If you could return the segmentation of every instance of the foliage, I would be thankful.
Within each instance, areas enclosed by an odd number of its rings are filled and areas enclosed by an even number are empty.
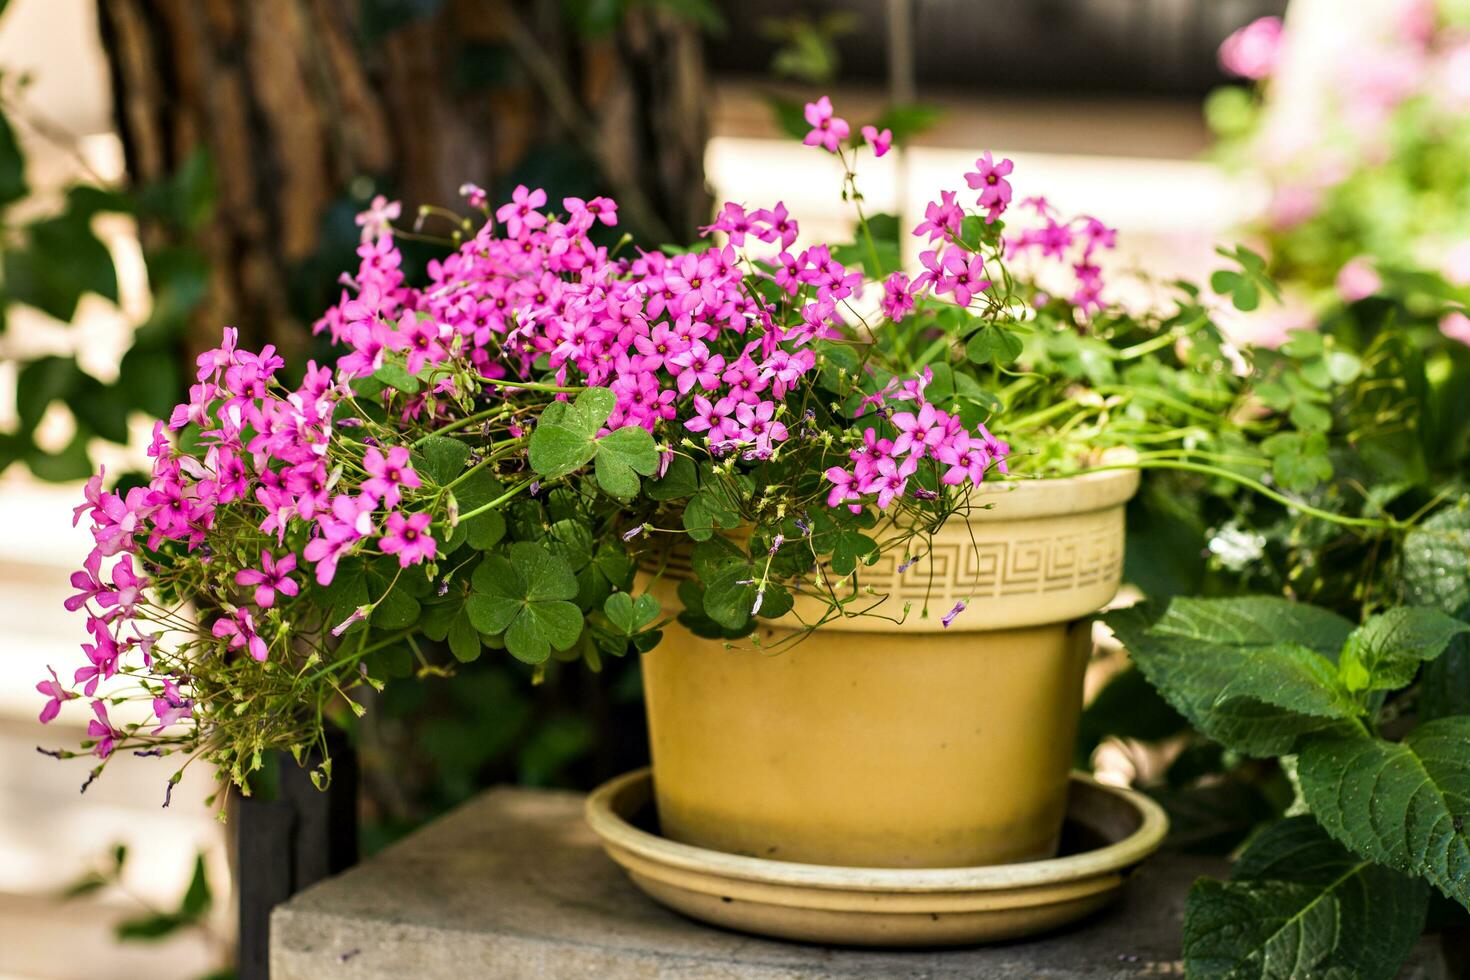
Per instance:
[[[1198,289],[1179,283],[1172,309],[1137,315],[1103,303],[1097,253],[1113,246],[1113,232],[1092,218],[1063,220],[1041,199],[1008,231],[1011,163],[983,155],[965,181],[979,190],[973,212],[944,191],[914,233],[928,242],[916,280],[897,270],[898,222],[865,212],[853,169],[858,144],[826,99],[807,106],[808,138],[844,163],[843,192],[859,218],[855,241],[789,253],[798,228],[782,206],[752,214],[728,203],[709,228],[725,241],[619,258],[588,235],[618,220],[614,201],[569,199],[551,213],[545,193],[522,187],[480,227],[464,219],[446,256],[411,284],[389,222],[398,208],[382,200],[364,214],[358,275],[316,326],[339,343],[336,369],[311,364],[294,390],[279,382],[280,356],[237,349],[235,335],[202,356],[190,397],[155,428],[149,484],[109,491],[94,477],[84,506],[98,547],[73,579],[93,637],[70,684],[43,680],[47,719],[76,697],[92,698],[88,749],[101,769],[118,748],[207,759],[242,789],[272,748],[305,756],[329,719],[348,721],[393,677],[443,675],[495,648],[545,674],[551,661],[601,663],[652,647],[671,617],[701,635],[758,643],[755,622],[793,614],[797,593],[820,600],[795,617],[805,629],[874,609],[864,570],[886,552],[922,559],[930,533],[974,505],[967,488],[1005,473],[1060,476],[1103,464],[1180,470],[1226,487],[1247,486],[1286,508],[1375,529],[1376,518],[1342,518],[1266,485],[1258,475],[1273,466],[1273,440],[1298,439],[1293,459],[1315,460],[1308,436],[1332,427],[1297,405],[1321,402],[1314,388],[1275,363],[1253,374],[1228,347]],[[677,552],[694,570],[677,588],[681,609],[664,609],[650,591]],[[148,700],[159,726],[113,725],[106,709],[129,697]],[[1072,270],[1069,300],[1037,280],[1057,260]],[[1241,248],[1228,253],[1242,281],[1259,279],[1259,260]],[[856,306],[863,280],[882,283],[877,311]],[[1292,492],[1310,489],[1321,466],[1297,463]],[[1335,353],[1303,344],[1291,363],[1327,363]]]
[[[162,941],[184,932],[196,932],[218,949],[226,946],[225,940],[215,932],[209,920],[215,902],[203,854],[196,854],[190,879],[176,906],[171,909],[160,909],[130,892],[122,882],[129,855],[127,845],[117,843],[97,868],[87,872],[62,890],[61,899],[70,901],[105,891],[117,891],[142,907],[141,913],[122,919],[113,927],[115,938],[121,942],[145,943]],[[228,980],[236,975],[233,969],[224,968],[210,973],[200,980]]]
[[[89,445],[95,439],[124,444],[129,441],[128,418],[131,413],[164,414],[185,390],[178,364],[186,320],[204,297],[207,270],[197,252],[162,245],[145,251],[144,258],[152,300],[149,317],[139,325],[115,379],[105,382],[84,371],[75,354],[76,341],[66,353],[44,353],[18,363],[16,399],[17,432],[0,434],[0,470],[20,461],[41,479],[63,481],[83,479],[95,470]],[[4,330],[20,307],[70,325],[85,295],[116,305],[120,301],[117,265],[113,255],[98,237],[94,226],[101,217],[122,216],[188,234],[208,220],[214,194],[208,157],[196,153],[172,180],[129,193],[95,182],[79,182],[63,188],[56,205],[35,216],[29,205],[26,163],[15,129],[16,122],[33,125],[23,109],[23,86],[0,78],[0,228],[0,257],[4,284],[0,294],[0,330]],[[67,406],[76,425],[65,447],[53,452],[36,444],[34,431],[53,402]]]
[[[1447,276],[1461,292],[1470,285],[1470,177],[1461,163],[1470,149],[1470,113],[1466,113],[1469,9],[1453,0],[1428,0],[1424,3],[1387,5],[1342,32],[1342,40],[1328,56],[1309,64],[1311,40],[1298,41],[1298,31],[1310,31],[1313,25],[1288,22],[1285,31],[1266,22],[1243,29],[1239,35],[1255,34],[1257,59],[1242,59],[1229,42],[1222,49],[1222,64],[1251,84],[1220,89],[1206,104],[1206,115],[1219,138],[1216,155],[1227,164],[1266,176],[1272,198],[1256,229],[1265,242],[1275,277],[1319,292],[1336,286],[1351,299],[1374,291],[1374,280],[1395,270],[1428,271]]]
[[[1424,922],[1430,885],[1470,909],[1470,841],[1464,829],[1470,818],[1470,714],[1426,720],[1393,739],[1384,734],[1386,724],[1399,731],[1412,716],[1384,696],[1410,687],[1423,666],[1440,658],[1470,627],[1438,609],[1399,605],[1354,624],[1327,610],[1277,597],[1199,599],[1187,597],[1122,609],[1105,617],[1144,674],[1198,730],[1231,751],[1248,756],[1295,756],[1299,804],[1316,819],[1290,818],[1272,825],[1252,842],[1235,866],[1230,883],[1201,880],[1190,894],[1184,937],[1189,971],[1205,976],[1300,976],[1350,965],[1363,977],[1394,977],[1411,949]]]

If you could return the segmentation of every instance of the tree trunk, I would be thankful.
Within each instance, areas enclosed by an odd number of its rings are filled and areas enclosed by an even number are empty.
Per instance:
[[[598,38],[567,25],[559,0],[450,0],[413,4],[368,0],[98,0],[103,37],[111,62],[116,114],[131,182],[142,187],[177,173],[197,147],[207,151],[214,175],[214,212],[191,244],[203,251],[211,270],[209,298],[197,315],[189,348],[212,347],[223,325],[238,326],[243,344],[274,343],[290,353],[306,345],[304,323],[344,265],[329,266],[321,250],[336,228],[338,258],[349,215],[379,189],[404,201],[408,220],[420,204],[454,205],[461,182],[473,181],[501,200],[521,177],[535,181],[538,161],[561,160],[560,181],[547,178],[548,190],[616,195],[627,228],[646,242],[687,240],[710,213],[702,163],[706,129],[702,45],[696,26],[653,4],[638,4]],[[145,244],[157,244],[158,229],[144,228]]]

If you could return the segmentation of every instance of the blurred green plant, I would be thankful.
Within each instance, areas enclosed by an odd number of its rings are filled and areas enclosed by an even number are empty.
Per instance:
[[[1462,285],[1470,285],[1470,171],[1463,163],[1470,151],[1470,40],[1470,8],[1458,0],[1427,0],[1423,3],[1388,5],[1397,15],[1362,18],[1362,24],[1378,24],[1379,34],[1348,30],[1334,54],[1285,79],[1276,69],[1293,57],[1297,34],[1314,27],[1289,20],[1257,82],[1218,88],[1205,103],[1206,120],[1218,138],[1212,154],[1233,170],[1265,177],[1272,200],[1254,228],[1266,244],[1273,275],[1285,284],[1316,291],[1329,290],[1350,261],[1367,260],[1381,272],[1390,269],[1447,272]],[[1277,117],[1299,111],[1296,101],[1315,107],[1309,118],[1310,133]]]
[[[73,141],[25,109],[26,78],[0,77],[0,331],[10,330],[17,308],[25,307],[65,324],[75,338],[77,312],[83,297],[91,294],[116,306],[120,301],[118,263],[96,232],[96,220],[102,215],[122,215],[188,234],[197,231],[208,219],[214,203],[209,159],[197,152],[171,180],[132,192],[121,191],[96,178],[64,186],[36,217],[24,154],[16,134],[17,122],[79,163],[81,172],[91,173]],[[94,439],[126,445],[130,413],[164,413],[187,388],[181,369],[183,335],[189,315],[205,298],[208,270],[198,252],[174,246],[145,248],[144,255],[152,306],[146,319],[138,325],[113,381],[105,382],[86,372],[77,361],[75,339],[64,353],[47,353],[16,361],[16,431],[0,433],[0,470],[19,461],[41,479],[57,481],[84,479],[96,469],[89,446]],[[54,402],[66,406],[75,422],[75,433],[63,448],[53,451],[36,444],[35,431]]]
[[[71,901],[106,891],[121,893],[142,910],[116,923],[112,931],[119,942],[142,943],[160,942],[190,932],[196,932],[216,952],[220,960],[229,960],[230,942],[212,926],[209,917],[215,903],[203,852],[196,855],[190,880],[174,909],[160,908],[128,889],[123,878],[129,855],[127,845],[119,843],[91,870],[63,889],[59,897],[64,901]],[[200,976],[197,980],[232,980],[237,975],[233,968],[225,967]]]

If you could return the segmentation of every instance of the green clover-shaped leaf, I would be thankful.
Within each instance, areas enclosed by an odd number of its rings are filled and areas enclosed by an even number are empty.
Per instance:
[[[521,542],[512,546],[509,559],[501,555],[486,555],[472,577],[472,592],[466,603],[468,616],[475,629],[486,634],[504,634],[507,649],[517,658],[529,663],[543,663],[550,657],[551,648],[566,652],[577,640],[582,630],[583,614],[572,601],[578,593],[577,581],[566,561],[529,542]]]
[[[615,395],[606,388],[589,388],[581,393],[573,403],[554,402],[545,409],[530,439],[529,457],[532,468],[538,475],[549,479],[567,475],[588,463],[597,453],[596,433],[606,422],[615,405]]]
[[[596,477],[601,488],[612,496],[626,500],[638,495],[640,484],[638,476],[651,476],[658,467],[658,453],[651,434],[641,426],[630,425],[611,432],[596,442]]]

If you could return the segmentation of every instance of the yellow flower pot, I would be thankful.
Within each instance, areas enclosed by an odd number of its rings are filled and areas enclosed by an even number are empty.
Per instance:
[[[981,491],[991,507],[951,521],[933,538],[931,551],[901,575],[891,555],[858,572],[861,583],[888,597],[873,611],[902,622],[866,616],[834,620],[799,641],[768,649],[793,632],[785,620],[761,627],[763,649],[699,638],[674,624],[642,662],[650,730],[656,806],[664,838],[731,854],[812,864],[882,868],[963,867],[1040,859],[1054,855],[1064,814],[1090,636],[1084,618],[1112,599],[1121,578],[1125,504],[1138,487],[1136,471],[1104,471],[1067,479],[988,484]],[[794,613],[814,622],[826,607],[822,600],[799,596]],[[678,567],[653,585],[669,610]],[[969,607],[945,630],[939,618],[961,600]]]

